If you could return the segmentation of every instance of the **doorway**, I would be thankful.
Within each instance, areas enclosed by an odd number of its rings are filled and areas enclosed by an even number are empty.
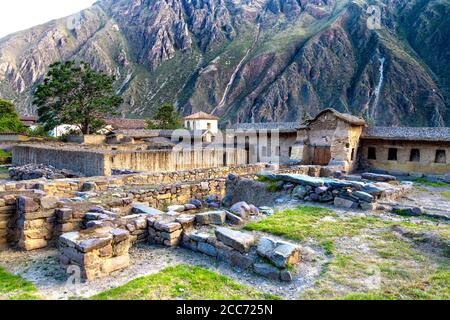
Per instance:
[[[331,148],[327,146],[328,147],[316,147],[318,146],[314,147],[314,152],[312,165],[317,165],[326,166],[330,163],[331,159]]]

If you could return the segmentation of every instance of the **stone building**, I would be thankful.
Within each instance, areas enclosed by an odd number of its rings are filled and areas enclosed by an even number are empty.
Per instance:
[[[342,165],[348,170],[354,169],[357,162],[356,156],[358,151],[360,137],[366,125],[365,120],[348,114],[343,114],[333,109],[326,109],[320,113],[313,119],[308,121],[303,125],[298,128],[296,145],[295,143],[292,158],[306,164],[321,165]]]
[[[428,174],[445,174],[450,173],[450,128],[392,128],[377,127],[365,129],[361,137],[361,160],[364,165],[373,168],[394,172],[414,172]]]
[[[414,172],[428,174],[443,174],[450,173],[450,128],[398,128],[368,127],[364,119],[347,114],[341,113],[333,109],[326,109],[318,114],[315,118],[304,123],[242,123],[234,126],[237,137],[245,136],[245,149],[249,152],[248,163],[260,162],[262,159],[275,161],[278,156],[279,161],[285,162],[294,160],[305,165],[336,165],[344,167],[348,171],[359,169],[373,169],[395,173],[405,173]],[[276,146],[262,143],[260,138],[268,135],[279,135],[279,141]]]

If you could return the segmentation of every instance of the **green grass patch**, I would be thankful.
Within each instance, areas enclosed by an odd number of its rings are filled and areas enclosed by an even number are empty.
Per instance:
[[[419,178],[414,181],[417,183],[431,187],[450,187],[450,184],[443,181],[431,181],[424,178]]]
[[[443,197],[448,198],[450,199],[450,191],[445,191],[441,193]]]
[[[0,180],[4,180],[9,179],[8,168],[2,167],[0,167]]]
[[[1,149],[0,150],[0,165],[5,164],[7,164],[11,162],[12,152],[7,152]]]
[[[339,220],[338,215],[333,211],[323,208],[305,206],[292,209],[285,210],[258,222],[247,224],[245,227],[246,230],[266,232],[298,241],[302,241],[311,238],[322,241],[329,241],[333,238],[347,236],[354,236],[360,234],[363,228],[383,227],[387,225],[381,220],[376,218],[356,217],[345,220]],[[333,217],[337,221],[321,220],[326,217]],[[325,246],[330,247],[332,243],[326,242],[322,242]]]
[[[136,279],[120,287],[106,291],[95,296],[91,299],[98,300],[172,300],[176,299],[193,300],[270,300],[279,299],[279,297],[272,295],[259,292],[250,287],[242,285],[227,277],[215,273],[199,267],[187,265],[179,265],[174,267],[170,267],[156,274]]]
[[[35,286],[30,282],[26,280],[19,276],[8,273],[4,269],[0,267],[0,300],[36,300],[41,299],[36,295],[37,291]]]

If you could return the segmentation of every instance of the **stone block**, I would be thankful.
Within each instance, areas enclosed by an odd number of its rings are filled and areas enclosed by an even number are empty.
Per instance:
[[[174,232],[178,230],[182,229],[182,227],[180,223],[176,222],[168,222],[158,221],[154,223],[154,228],[158,230],[163,231],[170,233]]]
[[[60,221],[66,221],[72,219],[73,211],[72,209],[66,208],[56,209],[55,213],[57,217]]]
[[[22,212],[27,213],[31,212],[35,212],[40,209],[40,207],[38,203],[33,199],[29,197],[23,196],[19,196],[17,199],[17,209]]]
[[[180,223],[182,226],[183,230],[189,230],[193,228],[195,224],[195,216],[191,215],[181,215],[176,218],[176,222]]]
[[[291,265],[297,264],[300,260],[300,248],[291,244],[285,243],[277,243],[277,247],[274,249],[269,258],[272,263],[279,268],[285,268]]]
[[[231,247],[242,253],[248,252],[255,242],[255,238],[251,235],[240,232],[225,228],[218,228],[215,233],[218,240]]]
[[[26,239],[28,240],[20,241],[18,246],[27,251],[30,251],[44,248],[48,246],[48,244],[47,240],[43,239]]]
[[[59,198],[52,196],[47,196],[49,197],[44,197],[40,199],[40,204],[43,210],[55,209],[56,208],[59,201]]]
[[[363,201],[368,202],[370,203],[375,201],[375,197],[370,194],[362,191],[356,191],[352,193],[352,195]]]
[[[170,212],[170,211],[177,212],[184,212],[186,210],[184,205],[172,205],[174,206],[170,206],[166,209]]]
[[[199,244],[198,242],[198,251],[203,253],[212,257],[217,257],[218,251],[217,253],[217,249],[214,246],[204,242],[200,242]]]
[[[103,263],[101,268],[103,273],[109,274],[113,272],[127,268],[130,264],[130,259],[128,254],[120,256],[111,258],[110,258],[103,262]]]
[[[244,220],[238,216],[228,211],[226,211],[226,220],[230,222],[232,224],[236,225],[240,225],[244,224]]]
[[[157,215],[162,215],[165,214],[161,211],[151,207],[143,203],[134,203],[132,207],[132,212],[138,214]]]
[[[355,205],[358,206],[358,203],[355,202],[350,200],[338,197],[337,196],[334,200],[334,205],[338,207],[346,208],[348,209],[355,208]]]
[[[196,223],[200,225],[207,225],[211,224],[218,225],[222,225],[225,223],[226,219],[226,215],[225,211],[213,211],[211,212],[201,213],[196,215]]]
[[[269,279],[278,281],[279,279],[280,281],[280,270],[277,268],[269,264],[265,263],[255,263],[253,267],[255,273]]]

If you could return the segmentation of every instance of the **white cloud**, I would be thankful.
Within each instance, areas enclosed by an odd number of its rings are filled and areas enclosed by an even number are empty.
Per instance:
[[[55,19],[64,17],[75,13],[92,5],[96,0],[2,0],[0,3],[0,38],[14,32],[26,29],[49,21]]]

